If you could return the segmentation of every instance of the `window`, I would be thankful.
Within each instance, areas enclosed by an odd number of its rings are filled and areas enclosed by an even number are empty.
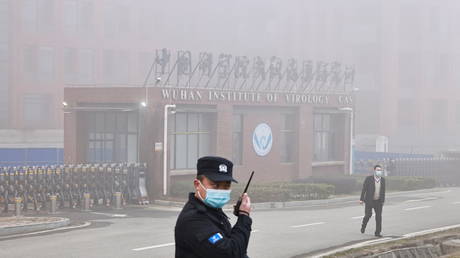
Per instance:
[[[335,123],[335,117],[333,114],[321,113],[315,113],[314,116],[314,161],[332,161],[337,159],[337,152],[338,146],[335,137],[335,133],[334,129],[338,127],[333,126],[333,123]]]
[[[113,38],[121,35],[125,35],[131,31],[131,11],[129,5],[125,4],[121,1],[112,1],[106,6],[104,15],[105,17],[105,33],[106,37]]]
[[[9,114],[9,86],[10,88],[9,81],[9,65],[8,58],[9,60],[8,51],[8,47],[7,43],[0,43],[0,128],[5,128],[8,126]]]
[[[64,11],[64,30],[70,33],[85,32],[91,32],[93,27],[93,5],[90,1],[76,0],[65,0],[63,5]]]
[[[431,122],[433,128],[442,129],[442,128],[446,128],[447,124],[447,101],[445,100],[433,100],[431,104],[432,108],[431,117],[432,124]]]
[[[79,51],[78,62],[78,82],[81,83],[90,83],[94,81],[94,71],[95,67],[94,62],[94,51],[92,50],[85,49]]]
[[[399,57],[399,88],[416,88],[419,86],[420,80],[421,62],[420,55],[414,52],[409,52],[405,53],[401,53]]]
[[[52,121],[53,117],[52,108],[52,97],[48,95],[42,95],[28,94],[23,97],[23,119],[24,127],[29,128],[53,128]]]
[[[76,77],[77,73],[76,68],[77,70],[77,62],[76,49],[70,48],[66,48],[64,51],[64,79],[66,83],[75,83],[76,81]]]
[[[24,30],[31,31],[36,31],[37,27],[37,4],[36,0],[25,0],[23,1],[22,12],[22,21]]]
[[[417,124],[416,108],[416,104],[415,100],[409,99],[400,99],[398,105],[398,118],[399,126],[416,126]]]
[[[282,124],[280,146],[281,144],[281,162],[293,162],[296,151],[295,128],[296,128],[295,123],[296,125],[295,114],[282,114]]]
[[[72,48],[68,48],[64,50],[64,77],[66,83],[91,83],[94,79],[94,52],[91,50],[77,50]]]
[[[448,87],[450,83],[450,77],[453,72],[452,65],[452,61],[451,56],[445,53],[441,53],[439,57],[439,65],[437,66],[438,72],[437,76],[435,77],[436,79],[433,84],[434,87]]]
[[[93,30],[93,18],[94,14],[93,7],[93,3],[90,1],[80,1],[80,3],[78,7],[78,26],[79,32],[92,32]]]
[[[49,82],[53,81],[54,77],[55,68],[54,65],[54,50],[51,48],[45,47],[41,47],[39,48],[38,57],[38,78],[39,82]]]
[[[34,83],[37,79],[37,48],[33,46],[30,46],[25,48],[24,53],[24,79],[28,81],[34,81]]]
[[[55,15],[54,7],[55,5],[55,1],[53,0],[38,0],[37,5],[38,3],[38,27],[41,32],[43,32],[50,31],[54,29],[55,19],[54,15]]]
[[[24,54],[24,68],[25,80],[35,82],[37,81],[43,83],[51,82],[54,78],[55,69],[54,58],[54,51],[52,48],[44,47],[38,47],[38,51],[36,46],[30,46],[25,49]]]
[[[77,0],[65,0],[63,3],[63,11],[64,13],[63,18],[63,22],[64,30],[68,32],[76,32],[77,30]]]
[[[153,53],[149,52],[141,52],[138,57],[140,58],[138,58],[139,64],[138,62],[139,67],[138,70],[139,74],[139,78],[142,83],[143,83],[150,69],[155,57]],[[152,83],[152,81],[149,81],[149,83]]]
[[[456,121],[457,125],[460,125],[460,101],[457,101],[456,106]]]
[[[129,79],[129,70],[130,66],[129,63],[129,56],[126,51],[122,51],[106,50],[104,53],[104,79],[106,83],[127,83]]]
[[[89,125],[88,134],[88,145],[87,158],[89,162],[137,162],[138,158],[138,114],[134,112],[93,112],[87,114],[87,120]]]
[[[232,143],[233,147],[232,151],[233,157],[232,156],[233,162],[234,164],[238,165],[242,165],[243,157],[243,115],[241,114],[234,114],[233,117],[233,139]]]
[[[171,169],[196,169],[196,162],[199,157],[208,155],[212,152],[211,147],[212,149],[212,121],[214,121],[212,113],[200,113],[185,112],[181,113],[176,113],[176,115],[172,117],[172,123],[170,128],[173,130],[171,140]]]

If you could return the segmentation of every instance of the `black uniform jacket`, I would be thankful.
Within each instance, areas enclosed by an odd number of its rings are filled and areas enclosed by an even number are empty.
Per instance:
[[[366,178],[363,184],[363,187],[361,195],[360,200],[365,202],[366,203],[370,203],[372,202],[374,197],[375,188],[374,175],[366,177]],[[382,204],[385,200],[385,178],[381,177],[380,195],[378,201],[382,202]]]
[[[247,257],[247,248],[250,236],[252,220],[249,216],[243,215],[239,215],[237,222],[232,229],[229,219],[221,209],[212,208],[207,206],[200,200],[195,197],[194,193],[190,193],[189,200],[185,205],[177,220],[175,228],[175,258],[192,257],[208,257],[216,258],[223,257],[242,258]]]

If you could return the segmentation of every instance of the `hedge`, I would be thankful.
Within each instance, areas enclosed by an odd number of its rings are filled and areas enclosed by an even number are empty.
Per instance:
[[[362,186],[365,176],[353,176],[351,177],[319,178],[311,178],[295,181],[297,182],[282,182],[260,183],[258,184],[252,183],[248,191],[252,202],[279,202],[305,200],[326,199],[335,194],[353,194],[361,191]],[[390,176],[386,178],[386,182],[387,190],[392,191],[404,191],[431,188],[436,187],[436,182],[433,178],[417,177],[402,177]],[[193,182],[190,180],[177,180],[172,183],[170,190],[171,196],[175,198],[186,199],[189,193],[194,191]],[[243,191],[245,184],[232,184],[232,200],[236,201]]]
[[[436,180],[433,178],[423,177],[401,176],[385,176],[386,184],[386,189],[392,191],[406,191],[424,189],[432,188],[436,187]],[[359,190],[361,190],[362,185],[364,181],[365,177],[359,176],[360,177],[355,177],[359,186]]]
[[[335,189],[334,195],[335,194],[351,194],[357,190],[358,184],[357,180],[355,178],[347,176],[339,176],[337,177],[332,177],[328,178],[324,177],[312,177],[305,179],[303,179],[299,180],[299,182],[315,184],[324,184],[333,185]]]
[[[277,202],[292,201],[305,200],[326,199],[334,194],[334,186],[325,184],[298,183],[280,182],[271,182],[273,183],[251,184],[248,191],[252,202]],[[172,197],[186,199],[189,192],[194,192],[193,182],[189,180],[176,180],[171,186],[170,191]],[[243,191],[245,184],[232,184],[232,192],[231,196],[233,201],[237,200]]]

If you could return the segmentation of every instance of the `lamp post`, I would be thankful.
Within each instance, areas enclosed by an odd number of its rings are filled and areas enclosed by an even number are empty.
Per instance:
[[[167,157],[168,145],[167,141],[168,131],[168,113],[169,109],[175,110],[176,106],[175,104],[168,104],[164,106],[164,129],[163,150],[163,195],[166,196],[168,191],[167,180]]]
[[[354,127],[354,109],[350,107],[342,107],[344,108],[339,108],[340,111],[347,111],[345,112],[349,113],[350,121],[349,120],[350,125],[350,129],[349,138],[350,139],[349,144],[349,173],[347,174],[352,175],[353,173],[353,145],[354,139],[353,135]]]

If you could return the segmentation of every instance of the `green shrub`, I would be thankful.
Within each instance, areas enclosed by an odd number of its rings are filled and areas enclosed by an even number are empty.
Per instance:
[[[432,188],[436,186],[436,182],[435,179],[431,178],[423,177],[386,177],[386,180],[387,190],[403,191],[416,190],[421,189]]]
[[[180,198],[184,198],[184,199],[188,198],[188,193],[193,192],[195,191],[192,180],[188,180],[184,179],[186,180],[176,180],[173,182],[172,183],[170,187],[170,195],[173,197]]]
[[[432,188],[436,186],[436,181],[432,178],[423,177],[401,176],[385,176],[386,182],[386,190],[393,191],[405,191],[423,189]],[[353,176],[357,181],[358,186],[360,191],[365,178],[364,176]]]
[[[302,179],[301,182],[315,184],[324,184],[333,185],[335,188],[335,194],[350,194],[356,191],[358,187],[357,181],[355,178],[346,176],[340,176],[338,177],[332,177],[328,178],[324,177],[311,177],[307,179]]]
[[[334,186],[325,184],[294,183],[286,182],[270,182],[272,183],[251,184],[248,190],[252,202],[280,202],[302,200],[327,199],[334,194]],[[175,180],[171,185],[170,192],[171,196],[176,198],[187,199],[188,193],[194,191],[193,183],[189,180]],[[231,192],[232,201],[236,201],[240,196],[244,190],[245,184],[232,184],[232,194]]]

